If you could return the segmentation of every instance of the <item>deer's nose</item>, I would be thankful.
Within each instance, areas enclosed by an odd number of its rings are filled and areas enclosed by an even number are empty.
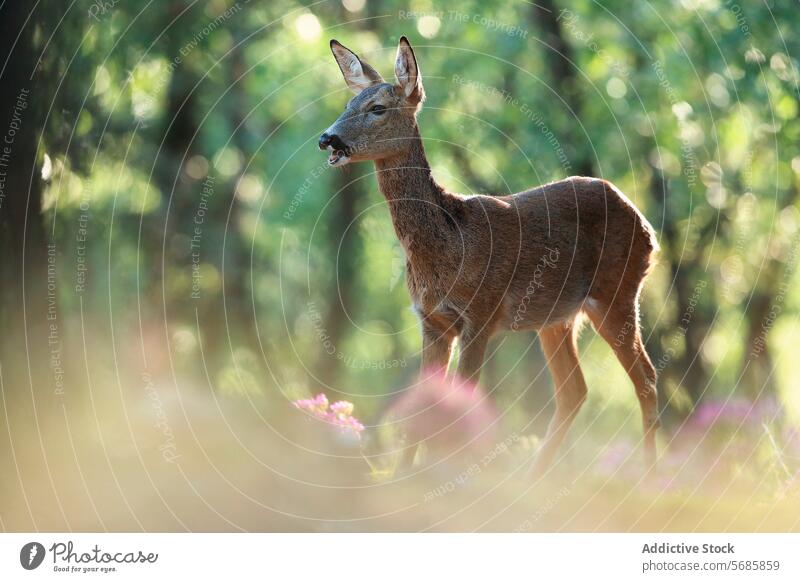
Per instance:
[[[319,140],[319,147],[324,150],[330,147],[334,149],[332,150],[339,151],[348,152],[348,147],[337,134],[330,134],[326,132],[322,134]]]
[[[327,133],[323,133],[319,139],[319,148],[324,151],[330,145],[332,145],[335,136],[332,136]]]

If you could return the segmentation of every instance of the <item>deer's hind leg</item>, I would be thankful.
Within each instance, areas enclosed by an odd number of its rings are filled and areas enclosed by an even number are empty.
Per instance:
[[[644,434],[645,460],[649,466],[654,466],[657,457],[656,442],[656,434],[659,426],[656,381],[656,371],[645,349],[641,334],[639,321],[638,290],[629,297],[617,297],[610,304],[589,300],[586,306],[586,312],[596,330],[611,347],[622,365],[633,382],[641,410]]]
[[[555,385],[554,393],[556,405],[556,410],[548,428],[544,442],[537,456],[533,467],[536,474],[541,474],[550,467],[569,429],[586,398],[587,388],[579,363],[576,339],[577,332],[575,320],[546,327],[539,331],[540,342]]]

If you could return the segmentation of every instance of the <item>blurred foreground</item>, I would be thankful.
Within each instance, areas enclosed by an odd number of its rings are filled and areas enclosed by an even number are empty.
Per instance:
[[[709,401],[686,423],[662,434],[660,474],[648,479],[642,475],[635,410],[627,423],[609,431],[603,417],[612,414],[595,408],[579,418],[559,467],[539,483],[527,470],[537,442],[536,435],[506,430],[502,415],[479,452],[457,455],[432,449],[420,452],[410,474],[393,474],[401,441],[387,443],[396,453],[364,457],[357,436],[314,419],[285,400],[275,403],[260,395],[249,398],[222,396],[209,389],[149,376],[119,384],[112,374],[97,374],[87,397],[64,396],[63,404],[27,408],[21,403],[5,421],[10,422],[10,455],[3,455],[0,513],[4,530],[230,531],[800,531],[800,435],[777,421],[778,407],[739,400]]]

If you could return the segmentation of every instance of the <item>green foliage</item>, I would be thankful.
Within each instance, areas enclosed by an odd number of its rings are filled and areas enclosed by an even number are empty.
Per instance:
[[[552,39],[531,3],[394,1],[298,3],[219,0],[198,4],[174,0],[146,5],[121,1],[96,19],[72,10],[61,21],[51,14],[37,25],[40,42],[51,35],[57,50],[48,50],[40,68],[58,82],[40,145],[52,164],[44,197],[46,217],[64,260],[58,264],[64,281],[71,281],[81,213],[89,213],[90,294],[101,299],[86,308],[136,319],[166,317],[167,337],[196,337],[218,389],[240,395],[335,381],[334,389],[349,393],[362,409],[377,410],[380,396],[405,385],[418,365],[419,338],[403,281],[404,260],[370,167],[329,170],[316,146],[317,135],[338,115],[349,95],[326,44],[334,36],[366,57],[389,79],[397,37],[408,33],[417,49],[428,97],[419,121],[434,171],[443,184],[457,191],[509,193],[589,168],[619,185],[656,226],[664,250],[645,295],[645,326],[654,359],[667,359],[661,371],[672,408],[682,414],[707,393],[745,390],[739,380],[771,305],[781,302],[776,326],[767,333],[771,369],[745,381],[758,396],[762,388],[787,398],[797,365],[792,361],[798,303],[795,264],[798,228],[799,137],[796,7],[786,4],[740,6],[720,1],[674,1],[661,12],[649,4],[579,2],[558,16],[560,32],[575,63],[553,62]],[[508,340],[488,376],[507,385],[506,402],[518,407],[527,391],[542,390],[542,363],[529,339]],[[587,371],[598,403],[636,404],[622,371],[613,360],[603,372]],[[591,333],[582,343],[589,362],[610,360]],[[62,285],[58,300],[70,309],[77,305],[72,285]],[[192,241],[200,217],[199,258],[194,261]],[[204,200],[204,183],[213,177],[213,193]],[[604,392],[597,385],[611,378],[615,387]],[[137,313],[125,308],[145,296]]]

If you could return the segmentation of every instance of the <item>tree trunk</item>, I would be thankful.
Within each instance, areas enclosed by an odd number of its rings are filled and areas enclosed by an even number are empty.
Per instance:
[[[232,341],[241,342],[256,356],[254,364],[261,375],[264,371],[261,362],[267,357],[263,352],[267,347],[259,341],[253,309],[252,290],[249,285],[252,247],[252,239],[246,239],[240,229],[243,202],[236,197],[237,184],[245,175],[246,162],[231,184],[228,211],[225,222],[226,241],[224,262],[225,266],[222,284],[225,291],[226,312],[235,329],[227,331],[232,334]],[[247,68],[243,56],[242,48],[238,48],[230,56],[231,62],[229,83],[231,87],[232,115],[234,133],[231,140],[237,147],[245,160],[251,160],[252,154],[245,120],[247,112],[248,102],[243,83],[246,77]],[[241,38],[235,36],[237,43]]]
[[[330,265],[335,267],[331,285],[326,294],[328,298],[328,307],[324,325],[336,352],[342,353],[344,349],[343,343],[351,326],[348,314],[352,315],[356,302],[360,271],[359,266],[362,255],[362,242],[357,226],[356,219],[361,200],[365,197],[364,180],[358,179],[363,170],[354,164],[346,170],[336,172],[333,189],[334,200],[331,206],[332,213],[329,219],[327,244],[330,258]],[[323,354],[320,368],[320,378],[330,386],[335,386],[340,372],[341,361],[334,355]]]
[[[565,38],[558,17],[558,8],[552,0],[538,0],[531,3],[530,19],[533,24],[538,26],[542,33],[543,40],[549,47],[545,52],[554,89],[564,100],[572,118],[568,120],[568,127],[572,128],[577,126],[574,120],[584,120],[580,82],[576,74],[576,65],[572,50]],[[580,147],[573,155],[575,174],[586,176],[595,176],[592,158]],[[575,146],[586,139],[579,131],[570,129],[566,134],[566,142]]]
[[[702,270],[694,263],[684,259],[680,264],[670,263],[671,280],[676,297],[677,308],[675,318],[662,327],[661,341],[651,342],[648,346],[659,374],[659,384],[663,387],[668,382],[683,388],[693,403],[697,403],[707,388],[709,377],[700,354],[702,340],[708,329],[708,319],[697,304],[693,309],[690,320],[682,325],[684,314],[688,314],[696,283],[702,276]],[[652,177],[650,184],[651,196],[664,218],[661,229],[663,253],[667,253],[681,245],[676,217],[667,203],[669,193],[667,180],[659,168],[651,166]],[[666,355],[661,349],[661,345],[668,342],[675,331],[683,328],[685,349],[678,359]],[[676,416],[677,410],[668,403],[670,395],[662,388],[659,392],[660,408],[665,414],[667,418]],[[648,142],[644,151],[649,151],[655,144]]]
[[[760,277],[761,285],[754,290],[747,309],[747,341],[740,368],[740,389],[755,401],[771,395],[775,397],[777,384],[773,368],[774,364],[769,339],[769,333],[774,323],[773,318],[777,318],[785,308],[786,296],[790,291],[789,285],[793,278],[796,265],[792,263],[786,264],[773,258],[768,258]],[[800,197],[800,189],[792,183],[785,199],[779,202],[783,208],[795,205]],[[797,244],[796,238],[792,244]]]
[[[0,330],[0,361],[5,375],[24,367],[26,373],[20,376],[28,383],[27,366],[30,362],[33,376],[49,367],[47,336],[47,304],[55,306],[56,296],[49,297],[47,285],[48,263],[48,238],[42,218],[42,184],[37,165],[37,140],[42,133],[43,111],[41,104],[49,101],[40,71],[34,75],[38,56],[33,38],[32,21],[24,24],[29,12],[19,6],[6,5],[0,12],[0,62],[7,62],[2,78],[3,89],[0,93],[0,250],[3,254],[0,263]],[[9,383],[7,376],[5,390],[22,388]]]

